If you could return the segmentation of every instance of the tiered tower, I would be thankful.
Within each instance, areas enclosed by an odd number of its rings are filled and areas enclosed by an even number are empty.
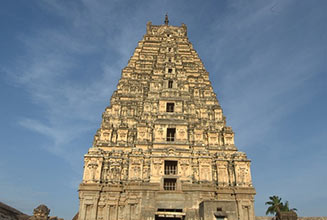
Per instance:
[[[147,24],[146,33],[136,48],[126,67],[122,71],[122,76],[108,106],[102,116],[101,126],[95,136],[93,145],[85,156],[84,176],[79,188],[80,205],[79,220],[144,220],[178,219],[207,220],[224,219],[235,220],[254,220],[254,199],[255,191],[252,185],[250,170],[250,162],[245,153],[239,152],[234,144],[234,134],[231,127],[227,127],[225,118],[209,80],[209,75],[187,36],[187,27],[183,24],[179,27],[169,25],[167,15],[164,25]]]

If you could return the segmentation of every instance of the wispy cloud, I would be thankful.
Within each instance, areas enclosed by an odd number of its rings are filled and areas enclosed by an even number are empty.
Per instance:
[[[288,24],[284,24],[290,16],[291,10],[294,1],[273,1],[268,4],[264,3],[245,5],[237,1],[237,4],[231,6],[235,12],[219,18],[209,26],[213,33],[205,38],[203,45],[210,43],[214,51],[209,54],[211,78],[217,86],[218,97],[222,101],[225,112],[228,116],[227,121],[239,133],[236,137],[237,142],[242,144],[246,148],[253,146],[262,141],[273,131],[276,124],[300,106],[305,105],[317,92],[311,89],[306,90],[307,84],[320,73],[312,70],[321,68],[323,64],[323,51],[320,46],[313,43],[312,45],[302,44],[301,31],[301,21]]]
[[[75,28],[74,34],[67,28],[49,29],[41,29],[31,35],[20,35],[19,38],[25,45],[26,51],[17,61],[16,67],[7,68],[8,77],[18,86],[25,88],[33,101],[45,111],[43,117],[33,118],[20,118],[19,124],[23,126],[50,138],[52,144],[47,145],[47,150],[69,160],[69,149],[73,141],[84,133],[93,129],[95,133],[95,127],[101,118],[101,112],[95,113],[100,109],[104,110],[104,102],[108,101],[116,83],[112,76],[118,77],[120,72],[120,68],[116,60],[111,60],[112,66],[103,65],[105,61],[103,57],[98,61],[91,58],[98,52],[105,57],[112,51],[110,47],[103,50],[100,43],[89,42],[85,38],[85,29]],[[94,62],[100,62],[87,69],[82,69],[87,65],[82,61],[90,59],[90,65]],[[76,23],[81,18],[75,17]],[[96,74],[91,71],[98,71]],[[107,34],[106,38],[111,37]],[[86,73],[88,69],[91,72]],[[77,37],[80,35],[84,37]]]
[[[72,157],[74,153],[71,149],[77,147],[72,143],[88,132],[94,134],[100,123],[101,113],[109,103],[110,97],[118,82],[121,70],[126,64],[132,54],[133,50],[144,33],[146,22],[139,22],[138,17],[144,19],[142,9],[132,10],[128,8],[129,18],[121,14],[122,3],[118,2],[97,2],[82,1],[78,3],[70,3],[74,9],[56,1],[45,1],[37,5],[49,13],[62,18],[64,22],[62,26],[38,28],[35,32],[18,36],[25,47],[25,54],[20,55],[15,67],[6,68],[7,74],[12,83],[25,89],[36,104],[44,110],[44,114],[39,118],[20,117],[18,123],[23,126],[49,138],[50,144],[45,146],[47,150],[73,163]],[[78,150],[84,153],[89,146],[85,146]]]

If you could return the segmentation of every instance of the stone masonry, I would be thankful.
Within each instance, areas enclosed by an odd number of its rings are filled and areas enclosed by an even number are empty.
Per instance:
[[[250,162],[245,153],[238,151],[234,143],[234,134],[231,127],[226,126],[226,120],[209,80],[209,75],[197,53],[188,39],[186,25],[172,26],[168,24],[168,16],[163,25],[153,25],[149,21],[146,26],[146,33],[137,46],[127,65],[123,70],[116,90],[111,97],[110,104],[103,113],[101,126],[95,134],[93,145],[84,158],[84,176],[79,188],[80,207],[79,212],[79,220],[160,220],[167,219],[212,220],[220,219],[237,220],[255,220],[254,207],[255,190],[252,185],[250,169]]]

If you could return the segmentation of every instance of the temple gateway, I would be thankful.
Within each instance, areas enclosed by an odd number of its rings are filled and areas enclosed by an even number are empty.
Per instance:
[[[231,127],[226,126],[226,120],[209,79],[209,75],[197,53],[188,39],[186,25],[172,26],[168,24],[168,16],[163,25],[153,25],[149,21],[146,26],[146,33],[137,46],[127,65],[123,70],[116,90],[111,97],[110,104],[103,113],[101,126],[95,134],[93,145],[84,158],[84,176],[79,188],[80,207],[78,220],[227,220],[254,220],[254,200],[255,190],[251,183],[250,162],[245,153],[239,151],[234,144],[234,134]]]

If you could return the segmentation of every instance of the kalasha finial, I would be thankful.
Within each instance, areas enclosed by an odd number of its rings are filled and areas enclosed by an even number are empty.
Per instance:
[[[169,22],[168,17],[168,13],[166,13],[165,18],[165,22],[164,20],[165,25],[168,25]]]

